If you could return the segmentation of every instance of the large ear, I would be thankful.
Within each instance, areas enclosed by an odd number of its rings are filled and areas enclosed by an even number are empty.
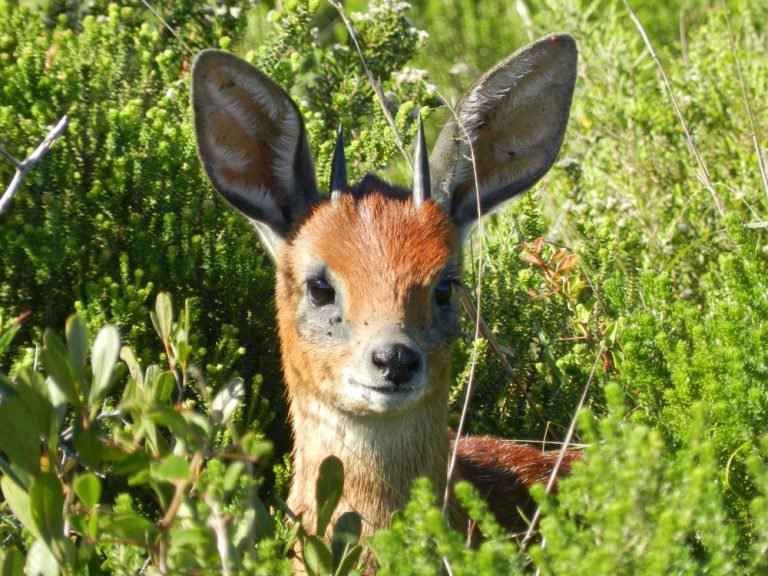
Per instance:
[[[302,118],[296,106],[288,94],[263,73],[241,59],[222,51],[206,50],[197,55],[192,71],[192,100],[198,152],[206,172],[214,186],[227,201],[255,224],[270,254],[274,259],[290,227],[319,199],[313,167]]]
[[[522,48],[487,72],[466,92],[455,109],[456,115],[444,128],[430,157],[430,171],[432,175],[431,195],[462,229],[467,230],[482,215],[530,187],[545,174],[557,156],[567,123],[576,76],[577,49],[574,40],[569,35],[553,34]],[[477,211],[476,182],[481,214]]]

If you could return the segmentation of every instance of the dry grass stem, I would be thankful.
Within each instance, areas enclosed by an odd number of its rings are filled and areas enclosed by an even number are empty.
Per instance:
[[[393,117],[387,107],[380,81],[374,76],[367,63],[351,22],[346,14],[342,5],[335,0],[329,0],[329,2],[338,12],[354,44],[362,65],[366,73],[369,82],[375,93],[383,113],[391,129],[397,145],[402,155],[406,160],[411,168],[413,168],[413,162],[399,134]]]
[[[698,150],[685,119],[680,108],[676,97],[662,65],[641,22],[627,0],[623,0],[625,6],[629,14],[630,18],[638,30],[651,56],[659,71],[672,103],[676,114],[684,130],[689,147],[698,165],[699,169],[697,176],[702,184],[710,193],[720,216],[724,217],[726,213],[723,203],[715,189],[710,177],[708,169],[703,159]]]

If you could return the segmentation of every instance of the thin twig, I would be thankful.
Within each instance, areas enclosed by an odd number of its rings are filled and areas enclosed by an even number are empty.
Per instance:
[[[413,168],[413,162],[399,134],[394,120],[387,106],[382,88],[379,79],[375,78],[367,63],[361,47],[358,41],[352,24],[345,12],[343,6],[335,0],[329,0],[329,3],[336,9],[347,29],[354,44],[362,65],[367,74],[368,80],[376,95],[383,113],[391,129],[397,145],[401,153],[408,163],[411,168]]]
[[[203,496],[204,500],[211,510],[211,516],[206,523],[213,531],[216,537],[216,546],[221,562],[222,576],[230,576],[232,573],[232,560],[230,552],[230,540],[227,528],[228,521],[226,516],[221,513],[219,503],[212,498]]]
[[[0,155],[4,156],[8,161],[12,163],[17,170],[21,168],[22,164],[13,156],[0,146]]]
[[[767,197],[768,195],[768,173],[760,146],[749,97],[743,76],[732,27],[730,20],[729,13],[725,0],[721,0],[727,26],[729,35],[729,40],[731,49],[734,59],[738,78],[747,114],[750,124],[751,134],[758,161],[762,183]]]
[[[469,376],[467,382],[462,410],[456,433],[456,438],[453,448],[447,473],[447,479],[443,499],[442,514],[446,516],[448,509],[451,481],[455,471],[458,455],[458,447],[461,440],[468,413],[474,386],[475,371],[478,360],[480,335],[483,322],[481,315],[482,293],[483,247],[483,233],[482,210],[480,199],[480,187],[475,154],[472,139],[452,105],[448,104],[449,109],[463,135],[468,145],[469,157],[472,166],[476,204],[478,219],[478,230],[479,246],[477,260],[478,266],[476,294],[477,298],[473,344]],[[448,100],[438,93],[438,94],[447,104]]]
[[[558,477],[559,471],[576,429],[576,421],[579,413],[585,404],[591,384],[593,380],[606,346],[602,343],[596,355],[595,361],[583,390],[582,395],[574,411],[569,428],[558,455],[558,458],[552,470],[545,489],[546,495],[551,492]],[[520,551],[525,551],[527,547],[530,543],[536,530],[540,516],[540,507],[537,508],[532,518],[527,531],[520,546]],[[542,541],[542,547],[546,544]]]
[[[15,159],[11,154],[1,148],[2,154],[14,164],[16,172],[11,182],[2,197],[0,197],[0,215],[4,212],[13,197],[19,189],[25,176],[32,168],[37,163],[41,160],[50,149],[55,141],[63,135],[68,123],[68,118],[65,114],[59,121],[50,131],[41,144],[24,160],[20,162]]]
[[[685,119],[679,106],[673,90],[660,61],[641,22],[627,0],[622,0],[629,14],[630,18],[638,30],[649,52],[661,75],[677,116],[684,130],[689,147],[699,167],[700,173],[697,175],[702,184],[710,193],[721,217],[724,217],[726,212],[723,204],[712,183],[709,172],[705,163],[696,146]]]
[[[186,51],[190,54],[194,54],[192,49],[183,39],[178,32],[173,29],[170,25],[156,9],[146,0],[141,0],[143,5],[151,12],[172,35],[176,38]]]

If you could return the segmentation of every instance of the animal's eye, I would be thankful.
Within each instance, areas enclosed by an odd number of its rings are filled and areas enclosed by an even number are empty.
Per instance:
[[[436,304],[441,307],[444,307],[450,304],[452,295],[453,285],[453,280],[443,280],[436,285],[434,295]]]
[[[312,305],[316,307],[321,307],[335,302],[335,289],[323,278],[311,278],[307,284],[307,290],[309,299]]]

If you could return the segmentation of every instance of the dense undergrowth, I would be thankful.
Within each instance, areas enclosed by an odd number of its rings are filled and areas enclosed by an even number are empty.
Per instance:
[[[768,570],[768,237],[768,199],[743,93],[748,96],[759,147],[766,142],[768,7],[751,0],[728,3],[730,25],[721,2],[645,2],[639,13],[706,170],[696,161],[659,70],[623,3],[543,0],[526,4],[424,0],[411,6],[393,2],[347,4],[367,58],[406,142],[414,132],[415,109],[432,110],[427,121],[434,133],[447,114],[437,106],[460,93],[476,75],[532,36],[559,29],[573,34],[580,48],[579,77],[569,129],[557,165],[533,192],[492,218],[467,252],[466,284],[474,289],[496,342],[480,341],[468,429],[517,439],[562,440],[573,417],[586,456],[554,497],[541,493],[540,539],[521,550],[517,539],[499,531],[470,490],[456,491],[489,537],[478,550],[468,550],[460,536],[446,528],[428,486],[418,483],[409,507],[369,543],[385,574],[484,573],[660,574],[664,573],[753,574]],[[217,45],[243,54],[291,90],[301,103],[321,182],[328,180],[332,133],[344,123],[351,177],[377,170],[404,184],[410,178],[346,32],[332,7],[318,2],[289,2],[272,11],[266,4],[174,2],[159,10],[165,25],[141,3],[0,2],[0,146],[20,159],[38,144],[49,126],[68,113],[69,131],[27,177],[0,223],[0,574],[14,574],[181,573],[290,573],[293,541],[303,538],[313,573],[348,573],[360,551],[354,519],[337,526],[331,542],[311,539],[283,521],[287,438],[272,307],[272,269],[251,229],[213,196],[195,155],[189,107],[188,66],[196,50]],[[457,352],[453,409],[457,421],[474,349],[471,320]],[[327,503],[337,498],[340,471],[330,465],[319,497]],[[0,161],[0,182],[9,183],[14,167]],[[587,386],[587,407],[576,416],[576,406]]]

